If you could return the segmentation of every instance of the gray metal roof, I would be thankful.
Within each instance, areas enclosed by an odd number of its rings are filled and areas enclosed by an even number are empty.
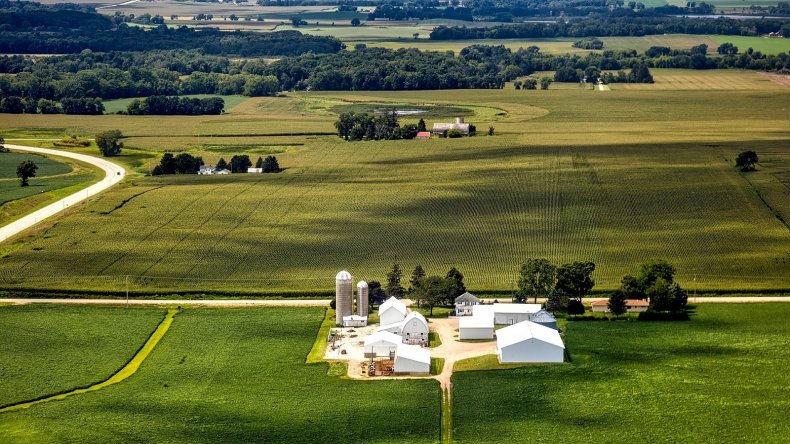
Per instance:
[[[465,292],[465,293],[455,298],[455,303],[466,302],[470,302],[479,303],[480,301],[481,300],[469,292]]]

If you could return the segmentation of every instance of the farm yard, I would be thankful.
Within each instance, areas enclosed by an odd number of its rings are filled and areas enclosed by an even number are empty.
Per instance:
[[[41,233],[5,247],[0,265],[0,281],[5,288],[33,288],[66,291],[123,291],[125,276],[130,276],[130,291],[144,293],[177,291],[307,295],[332,289],[325,278],[341,266],[357,269],[361,279],[380,279],[396,254],[408,269],[418,263],[435,273],[456,265],[479,290],[509,292],[518,265],[525,257],[546,256],[558,262],[583,259],[595,261],[597,289],[612,290],[636,263],[662,256],[678,266],[678,280],[698,291],[788,289],[788,201],[787,88],[753,73],[718,71],[705,81],[721,89],[726,82],[745,82],[744,90],[684,90],[682,94],[660,86],[678,72],[657,72],[655,90],[620,90],[476,91],[329,93],[290,93],[285,97],[248,99],[223,116],[167,117],[23,115],[0,121],[0,131],[14,135],[46,126],[90,134],[115,127],[124,132],[128,149],[118,160],[145,173],[150,170],[164,150],[188,151],[210,163],[237,153],[276,153],[285,171],[277,175],[210,177],[135,177]],[[344,142],[332,134],[337,106],[378,106],[384,102],[403,107],[437,105],[468,109],[467,118],[481,128],[496,127],[495,135],[451,140]],[[735,155],[747,147],[761,154],[758,171],[743,176],[732,167]],[[414,115],[401,122],[417,122]]]

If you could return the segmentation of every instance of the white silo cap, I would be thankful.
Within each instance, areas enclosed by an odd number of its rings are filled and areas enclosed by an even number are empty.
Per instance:
[[[357,285],[358,288],[368,288],[368,284],[364,281],[360,281]]]
[[[352,280],[352,276],[351,275],[348,271],[344,270],[341,270],[336,276],[336,280],[339,281],[345,281]]]

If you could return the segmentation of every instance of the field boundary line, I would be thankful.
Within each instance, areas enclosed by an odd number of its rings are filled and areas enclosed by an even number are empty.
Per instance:
[[[75,389],[70,391],[45,397],[35,400],[17,403],[1,408],[0,413],[22,410],[38,404],[52,401],[61,400],[71,396],[95,391],[123,381],[134,374],[170,328],[175,316],[179,310],[175,309],[169,309],[163,320],[158,326],[145,343],[131,359],[119,370],[107,379],[103,381],[87,387]]]

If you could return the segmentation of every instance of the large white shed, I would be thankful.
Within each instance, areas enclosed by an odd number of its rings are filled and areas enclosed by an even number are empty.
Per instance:
[[[419,346],[400,343],[397,347],[394,363],[394,372],[398,374],[426,374],[430,372],[430,366],[431,360],[430,351]]]
[[[407,309],[405,305],[395,297],[392,297],[380,305],[379,310],[380,324],[383,326],[400,322],[406,317]]]
[[[367,326],[367,316],[351,315],[347,316],[343,316],[343,327],[363,327]]]
[[[495,324],[501,324],[510,325],[529,320],[530,316],[538,312],[542,308],[540,304],[517,304],[497,303],[493,305],[493,308],[495,316]]]
[[[563,362],[565,348],[558,331],[548,327],[528,321],[524,321],[501,329],[496,332],[498,356],[501,363],[536,363]]]
[[[396,334],[384,331],[380,331],[367,336],[364,341],[364,356],[368,358],[379,357],[391,357],[396,350],[399,344],[401,344],[402,340],[400,336]]]
[[[494,331],[494,318],[492,314],[487,313],[485,314],[476,314],[472,316],[459,317],[459,340],[466,340],[493,339]]]

